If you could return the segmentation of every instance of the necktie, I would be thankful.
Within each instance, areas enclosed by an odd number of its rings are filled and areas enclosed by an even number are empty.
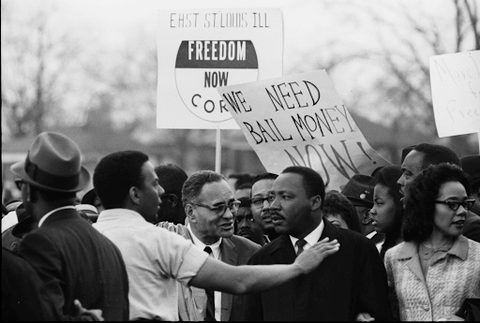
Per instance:
[[[215,311],[214,294],[214,290],[205,290],[206,292],[207,297],[207,301],[206,316],[205,321],[215,321]],[[206,246],[203,250],[208,253],[211,257],[213,257],[212,250],[210,247]]]
[[[301,239],[296,242],[297,249],[298,247],[297,256],[299,256],[304,250],[303,248],[306,243],[308,243],[303,239]]]

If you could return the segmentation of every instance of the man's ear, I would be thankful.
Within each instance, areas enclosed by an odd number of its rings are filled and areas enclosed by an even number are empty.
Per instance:
[[[312,197],[311,206],[312,211],[315,210],[320,209],[322,205],[322,197],[321,199],[320,195],[315,195],[317,196]]]
[[[132,202],[133,203],[137,205],[140,203],[140,198],[138,190],[135,186],[133,186],[129,189],[129,193],[128,195],[130,199]]]
[[[178,204],[179,198],[174,194],[170,194],[168,197],[169,205],[170,203],[171,208],[176,208]]]
[[[365,210],[361,215],[361,223],[364,225],[368,225],[372,223],[373,221],[368,210]]]
[[[195,223],[196,221],[196,216],[194,211],[194,207],[190,204],[186,204],[184,208],[186,216],[189,222]]]

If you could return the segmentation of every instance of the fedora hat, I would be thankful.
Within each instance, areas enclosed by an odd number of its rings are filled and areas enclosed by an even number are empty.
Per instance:
[[[77,192],[86,187],[90,179],[90,175],[86,168],[81,165],[81,152],[77,145],[69,138],[59,133],[49,132],[43,132],[37,136],[29,149],[25,160],[16,163],[11,166],[11,171],[23,181],[39,189],[56,192]]]
[[[354,174],[350,179],[341,191],[341,193],[349,199],[355,206],[373,207],[373,196],[374,182],[374,178],[370,176],[362,174]]]

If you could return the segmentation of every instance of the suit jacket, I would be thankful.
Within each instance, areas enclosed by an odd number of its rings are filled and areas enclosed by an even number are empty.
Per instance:
[[[111,241],[96,230],[73,209],[66,209],[54,213],[47,218],[41,227],[30,233],[25,235],[19,246],[18,253],[21,257],[28,261],[37,272],[45,285],[47,297],[53,304],[57,321],[72,319],[76,314],[73,303],[75,299],[79,299],[83,307],[89,309],[101,309],[105,320],[129,320],[128,285],[128,278],[124,262],[119,250]]]
[[[386,272],[375,245],[361,234],[350,230],[338,229],[328,221],[324,221],[325,227],[320,239],[327,237],[338,240],[340,244],[339,251],[328,257],[310,274],[301,276],[267,292],[246,295],[244,306],[244,320],[253,321],[354,321],[358,313],[368,313],[378,321],[391,320],[391,313],[388,296]],[[296,256],[292,243],[288,235],[282,235],[265,246],[253,255],[248,264],[288,264],[293,263]]]
[[[178,284],[179,298],[179,316],[182,321],[203,321],[205,316],[207,297],[204,289],[200,289],[192,286],[185,286]],[[260,249],[260,245],[240,236],[234,235],[229,238],[223,238],[220,248],[221,261],[234,266],[242,265],[246,265],[251,256]],[[222,293],[221,317],[221,321],[238,321],[242,318],[243,302],[244,297],[225,293]],[[181,235],[185,238],[193,241],[189,231],[186,226],[179,224],[175,225],[167,222],[162,222],[157,225]]]

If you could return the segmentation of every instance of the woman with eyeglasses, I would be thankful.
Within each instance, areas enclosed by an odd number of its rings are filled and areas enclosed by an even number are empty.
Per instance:
[[[480,298],[480,244],[461,235],[462,229],[468,212],[475,200],[468,198],[470,192],[469,181],[461,168],[451,164],[441,164],[428,167],[409,185],[404,214],[404,221],[402,229],[404,242],[388,250],[385,256],[385,262],[394,316],[402,321],[428,321],[463,320],[457,312],[466,298]]]

